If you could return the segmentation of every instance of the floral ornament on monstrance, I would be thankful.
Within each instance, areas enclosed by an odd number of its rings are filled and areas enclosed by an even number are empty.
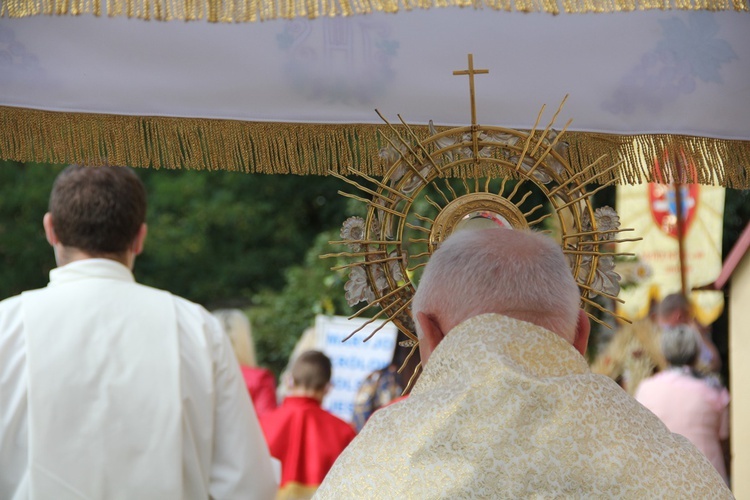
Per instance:
[[[404,144],[400,144],[398,150],[391,145],[388,145],[380,149],[379,156],[389,166],[394,164],[401,158],[411,159],[412,157],[408,147]],[[394,185],[409,171],[408,160],[401,163],[401,165],[393,172],[391,180],[392,185]]]
[[[404,277],[401,268],[400,261],[396,260],[389,260],[388,264],[391,276],[396,283],[403,281]],[[399,253],[395,250],[389,253],[389,258],[393,258],[398,257]],[[401,259],[405,260],[404,255]]]
[[[620,289],[620,281],[621,277],[615,271],[614,256],[604,256],[599,257],[595,276],[590,286],[594,289],[606,294],[614,296],[618,296]]]
[[[620,218],[616,211],[611,207],[605,206],[595,210],[595,218],[597,225],[597,229],[601,232],[607,232],[601,235],[604,239],[610,240],[615,238],[616,232],[620,226]]]
[[[472,137],[470,133],[465,133],[461,135],[460,140],[456,137],[447,136],[437,139],[435,143],[439,149],[449,148],[459,142],[472,142]],[[479,151],[479,158],[488,158],[492,157],[496,150],[496,146],[484,146]],[[473,150],[467,147],[463,147],[458,150],[460,154],[468,158],[473,157]],[[494,137],[480,131],[478,138],[479,142],[491,141]],[[451,163],[455,159],[453,152],[448,151],[442,154],[446,163]],[[427,125],[431,135],[436,135],[438,132],[431,119]]]
[[[372,280],[377,290],[381,292],[385,290],[389,287],[388,281],[385,275],[385,272],[381,264],[371,264],[370,269],[372,273]]]
[[[510,163],[518,163],[520,156],[511,154],[507,148],[517,146],[522,143],[521,138],[513,134],[501,132],[479,132],[478,141],[486,144],[479,149],[478,154],[479,158],[491,158],[499,151]],[[544,185],[552,182],[553,178],[547,170],[549,169],[559,176],[565,168],[553,155],[548,155],[545,160],[546,165],[537,165],[537,160],[531,157],[525,157],[521,163],[520,168],[525,172],[529,172],[534,167],[533,177]],[[569,145],[565,142],[555,140],[560,133],[551,128],[539,145],[544,148],[552,146],[552,150],[560,154],[563,158],[567,157]],[[450,148],[459,143],[470,143],[472,139],[471,133],[465,133],[459,136],[446,136],[436,139],[435,143],[439,149]],[[473,158],[473,149],[469,147],[462,147],[457,150],[462,157]],[[454,153],[450,150],[442,153],[443,160],[447,163],[453,162],[455,158]],[[431,135],[437,135],[438,131],[431,120],[427,126]],[[390,157],[395,156],[396,152],[393,148]]]
[[[419,171],[418,175],[409,165],[413,158],[407,147],[403,143],[400,147],[400,154],[391,144],[380,149],[379,156],[389,165],[395,164],[400,158],[406,159],[400,163],[390,176],[390,186],[395,187],[403,177],[409,174],[409,176],[400,189],[401,193],[408,195],[414,192],[417,188],[423,184],[423,178],[427,177],[432,167],[429,163],[425,163],[415,170]]]
[[[374,285],[379,292],[388,288],[389,284],[383,268],[381,264],[372,264],[368,265],[363,263],[363,265],[352,267],[350,271],[349,278],[345,285],[347,303],[351,306],[363,301],[369,303],[376,299],[372,285],[369,283],[366,268],[369,267]],[[366,222],[362,217],[354,216],[345,220],[340,231],[340,236],[353,251],[357,252],[365,250],[365,245],[362,243],[366,236]],[[370,226],[371,234],[380,237],[381,225],[377,219],[373,219]],[[393,276],[401,276],[400,269],[397,269],[398,273],[394,273],[394,267],[389,262],[389,269]]]
[[[621,276],[615,270],[614,255],[603,255],[598,258],[594,277],[590,285],[591,289],[608,295],[615,296],[619,295]],[[601,239],[612,240],[620,226],[620,219],[613,207],[605,206],[595,210],[594,215],[598,232]],[[590,273],[593,257],[588,255],[582,257],[579,280],[585,280]],[[584,212],[582,218],[582,232],[591,232],[592,226],[588,213]],[[593,298],[597,293],[591,293]]]
[[[375,294],[370,286],[365,269],[361,266],[356,266],[351,268],[349,278],[344,287],[346,292],[345,295],[348,305],[353,306],[360,302],[365,301],[369,303],[375,300]]]
[[[346,219],[343,224],[340,233],[342,240],[346,241],[347,246],[354,251],[358,251],[362,250],[362,245],[360,242],[365,238],[365,222],[363,218],[355,216]]]

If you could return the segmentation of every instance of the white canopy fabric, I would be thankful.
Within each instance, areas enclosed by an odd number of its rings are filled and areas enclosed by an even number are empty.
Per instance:
[[[141,21],[132,19],[83,16],[0,18],[0,158],[28,161],[111,163],[146,167],[230,169],[271,173],[322,174],[354,167],[377,175],[383,167],[377,153],[384,143],[377,130],[388,131],[373,109],[378,108],[389,121],[398,122],[398,113],[424,135],[429,119],[439,127],[470,124],[468,78],[451,74],[467,67],[467,53],[473,53],[475,67],[489,69],[489,74],[475,76],[478,124],[531,130],[543,103],[548,105],[541,122],[544,127],[565,95],[569,96],[557,121],[559,129],[570,118],[574,119],[565,138],[571,145],[571,162],[588,163],[602,154],[629,160],[620,174],[624,183],[652,180],[652,160],[680,156],[696,164],[699,182],[750,188],[750,56],[750,13],[658,11],[577,15],[515,14],[473,9],[434,9],[400,13],[268,22],[255,25]]]

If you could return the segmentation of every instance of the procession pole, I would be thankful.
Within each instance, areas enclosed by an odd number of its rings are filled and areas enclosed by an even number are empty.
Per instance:
[[[687,300],[688,296],[687,278],[685,250],[685,225],[682,186],[683,188],[683,178],[684,172],[680,154],[676,159],[677,175],[674,182],[677,221],[676,224],[678,244],[679,260],[681,283],[681,292],[683,297]]]

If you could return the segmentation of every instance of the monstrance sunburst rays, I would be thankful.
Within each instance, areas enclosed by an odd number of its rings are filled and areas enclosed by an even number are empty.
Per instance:
[[[619,277],[614,271],[614,257],[628,254],[611,251],[613,244],[638,240],[620,238],[619,218],[611,207],[593,208],[590,197],[616,182],[612,180],[593,188],[597,181],[619,167],[617,163],[595,173],[605,156],[576,172],[567,160],[567,147],[563,140],[570,121],[558,132],[552,127],[565,102],[565,98],[544,129],[538,130],[545,108],[541,108],[533,127],[529,132],[476,124],[473,90],[473,74],[484,70],[474,70],[470,55],[468,73],[471,82],[472,125],[439,131],[430,123],[430,137],[421,140],[399,114],[400,127],[395,126],[379,113],[391,133],[381,135],[385,145],[380,154],[390,166],[381,180],[350,169],[363,183],[331,172],[358,190],[361,195],[338,191],[341,195],[364,203],[367,217],[350,217],[343,224],[340,240],[329,242],[335,245],[348,245],[351,251],[328,254],[320,257],[344,257],[356,260],[332,270],[350,269],[350,278],[345,287],[349,304],[368,303],[351,318],[360,316],[378,306],[379,310],[366,325],[378,319],[393,322],[410,340],[413,352],[418,344],[409,310],[415,287],[413,280],[445,238],[464,227],[495,224],[522,230],[555,231],[581,292],[581,299],[591,320],[608,326],[589,310],[593,309],[627,321],[593,299],[598,295],[618,302]]]

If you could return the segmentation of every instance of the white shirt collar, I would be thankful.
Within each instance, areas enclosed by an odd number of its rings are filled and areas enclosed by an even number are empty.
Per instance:
[[[50,281],[49,286],[54,286],[92,278],[105,279],[109,279],[123,281],[136,282],[132,273],[125,265],[113,260],[104,258],[91,258],[72,262],[64,266],[53,269],[50,273]]]

